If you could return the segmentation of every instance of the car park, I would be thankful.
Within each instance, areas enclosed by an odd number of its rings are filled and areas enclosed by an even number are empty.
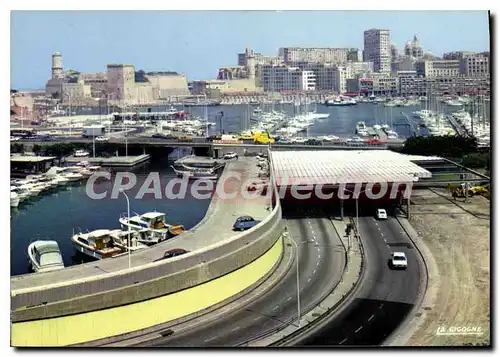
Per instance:
[[[242,216],[238,218],[237,219],[233,226],[233,230],[240,231],[248,230],[249,229],[261,222],[256,220],[253,217],[249,216]]]
[[[406,269],[408,265],[407,258],[404,252],[392,252],[391,257],[390,264],[392,269]]]

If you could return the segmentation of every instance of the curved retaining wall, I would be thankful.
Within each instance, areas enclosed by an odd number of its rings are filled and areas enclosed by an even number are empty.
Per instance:
[[[238,269],[250,263],[260,256],[276,243],[284,228],[281,218],[281,208],[278,202],[268,217],[260,224],[227,240],[198,251],[193,252],[180,257],[156,263],[150,263],[130,270],[108,274],[83,281],[70,282],[62,284],[55,284],[44,289],[13,292],[11,298],[11,322],[27,321],[76,314],[129,304],[146,300],[169,294],[201,284],[220,277]],[[51,299],[54,295],[58,296],[57,301],[48,303]]]
[[[133,304],[97,311],[88,312],[64,317],[60,317],[24,322],[19,322],[12,324],[11,339],[11,345],[15,347],[64,346],[73,345],[119,335],[161,324],[201,311],[226,300],[257,284],[271,271],[275,268],[280,261],[283,253],[283,239],[278,239],[265,253],[252,262],[226,275],[202,284],[168,295]]]

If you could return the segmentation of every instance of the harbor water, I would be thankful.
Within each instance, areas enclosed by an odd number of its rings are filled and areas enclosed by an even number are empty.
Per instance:
[[[16,275],[28,273],[29,269],[27,254],[28,245],[35,240],[54,240],[58,242],[65,266],[87,262],[93,260],[77,252],[72,246],[71,237],[73,233],[91,231],[99,229],[120,229],[119,219],[122,214],[127,214],[127,203],[125,197],[120,193],[116,199],[111,199],[114,182],[112,172],[112,180],[101,179],[94,186],[94,191],[98,193],[107,192],[105,199],[93,199],[88,196],[86,190],[86,179],[80,182],[55,189],[51,192],[41,193],[36,197],[32,198],[26,203],[22,202],[18,208],[11,209],[11,275]],[[133,189],[127,191],[130,201],[131,216],[135,213],[140,214],[151,211],[163,212],[167,214],[166,218],[168,223],[183,224],[187,230],[203,219],[211,199],[196,199],[189,195],[178,199],[167,199],[164,194],[166,185],[170,180],[175,179],[176,175],[166,161],[146,163],[134,168],[114,169],[112,171],[126,171],[133,172],[137,178],[137,183]],[[162,196],[158,199],[151,193],[147,193],[140,199],[135,199],[144,181],[150,172],[158,172],[160,177]]]

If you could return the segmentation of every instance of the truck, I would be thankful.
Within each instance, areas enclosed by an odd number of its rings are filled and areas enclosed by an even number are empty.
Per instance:
[[[105,132],[105,127],[101,125],[90,125],[92,126],[83,127],[82,135],[84,138],[93,137],[103,136]]]

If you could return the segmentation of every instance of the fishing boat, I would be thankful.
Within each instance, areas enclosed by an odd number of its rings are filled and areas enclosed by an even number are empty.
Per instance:
[[[183,225],[171,225],[166,222],[166,214],[161,212],[148,212],[141,215],[136,214],[129,219],[127,215],[123,214],[119,219],[120,224],[123,231],[133,230],[139,232],[138,237],[138,241],[145,244],[154,244],[183,233],[185,230]]]
[[[64,265],[61,253],[57,242],[48,240],[46,241],[42,240],[38,240],[28,245],[28,258],[31,266],[34,271],[38,273],[59,270],[64,269]]]

